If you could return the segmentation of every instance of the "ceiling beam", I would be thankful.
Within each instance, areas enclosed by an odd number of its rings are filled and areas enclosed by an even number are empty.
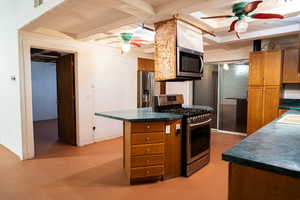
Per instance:
[[[133,24],[142,22],[141,21],[141,20],[134,16],[132,16],[130,17],[121,19],[100,27],[78,34],[77,34],[75,39],[85,41],[93,40],[98,39],[99,34],[101,36],[99,37],[103,36],[103,33],[105,33],[117,28],[118,28],[121,26]]]
[[[145,13],[147,15],[155,15],[156,13],[154,7],[150,4],[143,0],[119,0],[126,5],[122,6],[121,5],[122,11],[128,12],[128,13],[138,17],[145,17]]]

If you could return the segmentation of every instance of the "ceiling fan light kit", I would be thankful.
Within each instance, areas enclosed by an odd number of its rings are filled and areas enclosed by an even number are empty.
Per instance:
[[[248,27],[248,23],[246,19],[249,17],[249,18],[260,19],[282,19],[285,17],[279,14],[267,13],[259,13],[249,14],[251,13],[255,10],[256,10],[260,3],[263,3],[263,1],[254,1],[252,2],[240,2],[233,5],[233,7],[232,11],[234,15],[226,15],[218,16],[204,17],[200,19],[208,19],[229,18],[238,18],[231,23],[230,27],[229,32],[235,31],[237,37],[240,39],[240,35],[239,34],[247,31]]]
[[[153,40],[154,40],[155,33],[152,29],[148,28],[147,28],[143,25],[141,26],[140,26],[134,30],[133,30],[126,32],[120,33],[120,37],[122,40],[122,53],[125,52],[129,52],[132,46],[137,47],[142,47],[142,44],[147,44]],[[144,39],[139,39],[142,38]]]

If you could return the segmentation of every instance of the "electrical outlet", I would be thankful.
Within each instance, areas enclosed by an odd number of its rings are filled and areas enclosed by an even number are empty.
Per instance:
[[[170,125],[166,125],[166,134],[170,134],[171,132],[171,126]]]

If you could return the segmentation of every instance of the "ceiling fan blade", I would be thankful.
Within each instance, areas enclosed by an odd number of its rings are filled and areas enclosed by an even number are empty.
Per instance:
[[[201,19],[211,19],[224,18],[230,18],[235,16],[229,15],[223,15],[221,16],[217,16],[205,17],[201,17]]]
[[[137,47],[141,47],[141,44],[134,42],[132,42],[129,44]]]
[[[139,39],[135,39],[130,41],[134,42],[148,42],[150,41]]]
[[[237,37],[238,37],[239,40],[240,38],[240,34],[237,32],[235,32]]]
[[[240,20],[236,20],[232,22],[230,26],[230,28],[228,32],[231,32],[235,30],[235,24]]]
[[[264,1],[253,1],[255,2],[248,3],[246,7],[242,9],[244,10],[243,11],[247,14],[254,11],[258,6],[259,4],[263,2]]]
[[[282,19],[285,17],[279,14],[263,13],[257,13],[255,14],[254,14],[250,16],[251,18],[260,19]]]

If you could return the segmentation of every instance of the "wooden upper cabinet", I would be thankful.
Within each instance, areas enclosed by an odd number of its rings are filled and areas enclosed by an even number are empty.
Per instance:
[[[254,52],[250,53],[249,64],[250,65],[249,70],[249,80],[248,82],[249,86],[262,86],[264,83],[264,53],[260,51],[258,52]]]
[[[176,58],[177,36],[177,25],[176,20],[167,20],[169,21],[160,22],[155,24],[156,35],[155,38],[155,80],[158,81],[163,81],[176,79],[177,74],[176,70],[177,62]]]
[[[283,83],[300,83],[299,64],[299,49],[297,48],[288,48],[284,50],[284,58],[283,71],[283,75],[282,80],[283,78]]]
[[[154,72],[154,61],[153,59],[139,58],[138,59],[138,69],[139,71]]]
[[[268,51],[264,52],[264,85],[267,86],[277,86],[281,85],[281,81],[282,61],[282,51],[280,50],[275,50],[273,51]]]
[[[250,55],[249,84],[249,86],[279,86],[281,83],[281,79],[282,59],[282,55],[281,50],[275,50],[271,51],[267,51],[253,52]]]

